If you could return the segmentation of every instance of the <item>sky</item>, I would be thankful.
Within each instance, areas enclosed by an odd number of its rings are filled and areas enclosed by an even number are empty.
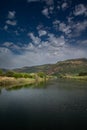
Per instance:
[[[0,68],[17,68],[27,66],[32,66],[51,63],[55,63],[59,61],[70,59],[79,58],[87,58],[87,0],[3,0],[0,4]]]

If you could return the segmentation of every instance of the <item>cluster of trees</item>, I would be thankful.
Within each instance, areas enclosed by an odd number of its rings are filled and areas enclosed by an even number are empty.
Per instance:
[[[47,75],[43,72],[39,72],[36,74],[37,73],[33,74],[25,73],[20,73],[12,71],[3,72],[3,70],[0,70],[0,76],[14,77],[17,78],[36,78],[36,76],[41,78],[45,78],[46,76]]]
[[[34,75],[33,75],[26,73],[19,73],[11,71],[7,71],[9,72],[6,72],[5,76],[9,77],[22,78],[34,78]]]

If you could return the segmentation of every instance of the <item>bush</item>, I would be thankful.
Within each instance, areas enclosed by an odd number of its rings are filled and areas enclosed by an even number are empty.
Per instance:
[[[43,72],[39,72],[37,75],[42,78],[45,78],[46,76],[47,75]]]
[[[7,71],[5,75],[9,77],[13,77],[14,76],[14,72],[12,71],[8,71],[8,73]]]
[[[14,73],[13,77],[18,78],[23,78],[25,76],[21,73]]]

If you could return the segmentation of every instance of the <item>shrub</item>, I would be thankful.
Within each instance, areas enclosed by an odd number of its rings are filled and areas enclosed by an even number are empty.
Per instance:
[[[13,77],[14,76],[14,72],[12,71],[7,71],[5,75],[9,77]]]
[[[45,78],[46,76],[47,75],[43,72],[39,72],[37,75],[42,78]]]

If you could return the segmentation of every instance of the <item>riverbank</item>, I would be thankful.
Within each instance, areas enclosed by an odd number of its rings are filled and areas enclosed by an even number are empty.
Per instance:
[[[17,86],[26,85],[36,84],[37,82],[37,84],[41,82],[44,82],[48,80],[48,78],[45,79],[40,77],[34,78],[20,78],[8,77],[4,76],[6,77],[0,76],[0,87],[5,87],[5,88],[9,87],[9,88]]]
[[[87,81],[87,76],[83,76],[73,75],[66,75],[62,76],[62,78],[71,79],[79,80],[83,80]]]

